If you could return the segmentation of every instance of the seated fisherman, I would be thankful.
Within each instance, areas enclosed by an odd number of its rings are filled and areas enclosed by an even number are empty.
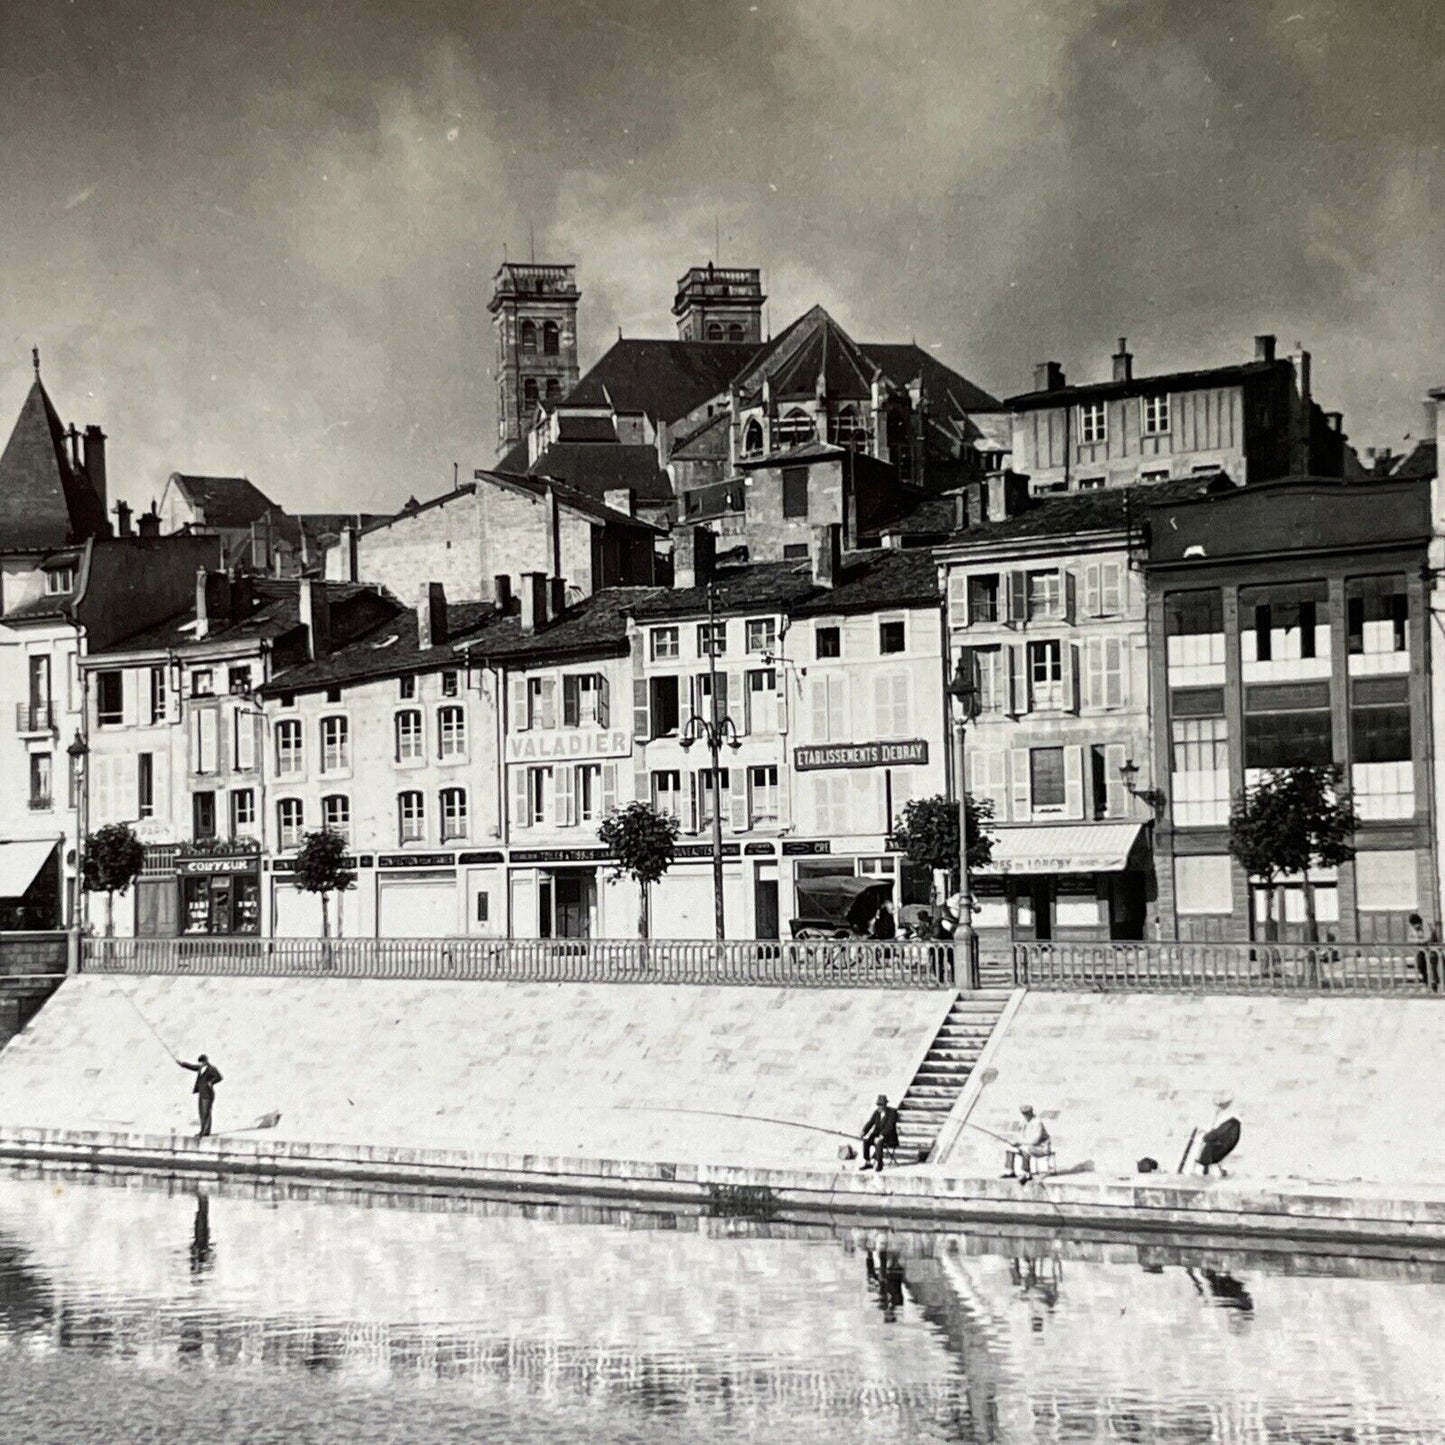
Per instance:
[[[1041,1119],[1036,1116],[1032,1105],[1025,1104],[1019,1109],[1022,1117],[1015,1140],[1006,1150],[1004,1178],[1018,1178],[1022,1183],[1032,1179],[1035,1160],[1046,1157],[1051,1151],[1049,1134]]]

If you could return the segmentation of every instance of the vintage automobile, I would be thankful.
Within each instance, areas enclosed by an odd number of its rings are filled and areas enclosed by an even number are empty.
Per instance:
[[[792,938],[797,940],[814,939],[841,940],[869,938],[868,929],[882,902],[892,900],[892,882],[861,878],[837,877],[812,880],[798,885],[799,907],[805,910],[802,916],[793,918],[790,924]]]

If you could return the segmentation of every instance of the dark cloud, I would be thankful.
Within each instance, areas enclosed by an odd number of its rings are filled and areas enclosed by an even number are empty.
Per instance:
[[[0,239],[8,276],[0,304],[0,404],[18,406],[30,342],[44,346],[47,376],[66,413],[111,429],[118,486],[143,501],[173,468],[241,470],[293,505],[380,507],[491,457],[489,278],[505,246],[577,261],[589,358],[617,332],[667,334],[672,280],[721,241],[724,258],[764,266],[775,326],[820,300],[862,338],[914,337],[1000,393],[1024,387],[1032,360],[1057,355],[1075,375],[1099,374],[1116,335],[1128,334],[1144,368],[1230,360],[1262,329],[1315,351],[1317,387],[1360,441],[1386,441],[1417,427],[1422,391],[1445,379],[1441,150],[1445,88],[1445,8],[1430,0],[1027,3],[1023,0],[712,0],[531,0],[526,4],[82,3],[8,8],[0,53],[0,132],[8,141]]]

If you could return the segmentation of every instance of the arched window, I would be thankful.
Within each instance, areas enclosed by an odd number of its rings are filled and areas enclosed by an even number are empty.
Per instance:
[[[844,448],[861,449],[865,446],[867,438],[866,428],[856,406],[850,403],[842,406],[830,419],[831,440],[834,444]]]
[[[731,342],[743,342],[745,339],[744,327],[739,323],[731,323],[728,329],[728,340]]]
[[[752,418],[746,424],[743,435],[743,455],[748,456],[755,456],[761,454],[764,448],[764,433],[760,421],[756,418]]]
[[[555,356],[559,354],[560,346],[560,334],[558,325],[553,321],[544,322],[543,331],[543,354],[549,356]]]
[[[724,333],[721,323],[713,322],[708,324],[706,331],[706,339],[709,341],[722,341]]]
[[[547,401],[561,400],[562,395],[562,387],[560,379],[554,377],[546,379],[545,394]]]
[[[535,354],[537,347],[537,328],[535,322],[528,320],[523,320],[521,327],[521,350],[523,354]]]
[[[523,399],[525,406],[529,409],[534,408],[538,401],[538,384],[535,378],[528,377],[523,380]]]
[[[814,439],[816,435],[815,423],[810,415],[800,408],[793,407],[775,422],[774,433],[775,444],[780,448],[793,447]]]

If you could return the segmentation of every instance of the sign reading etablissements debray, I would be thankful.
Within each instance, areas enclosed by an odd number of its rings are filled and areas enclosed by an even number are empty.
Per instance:
[[[890,742],[805,746],[795,748],[795,766],[798,771],[847,768],[922,765],[928,763],[928,742],[924,738]]]

